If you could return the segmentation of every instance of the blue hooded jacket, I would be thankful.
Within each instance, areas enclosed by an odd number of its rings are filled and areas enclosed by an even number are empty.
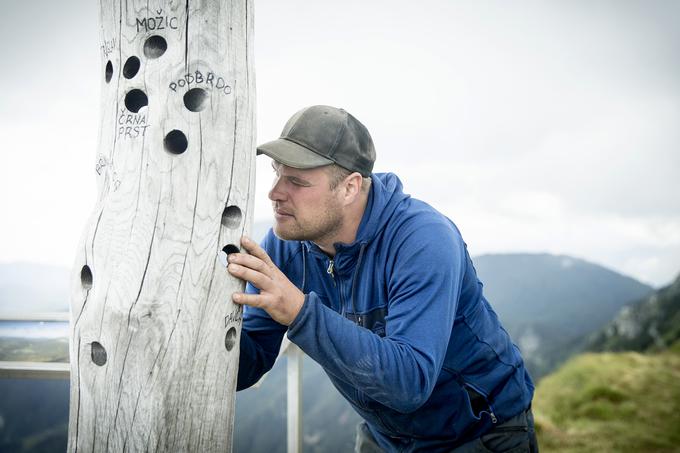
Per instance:
[[[248,388],[273,366],[284,334],[323,367],[334,385],[364,419],[379,445],[387,451],[446,451],[478,436],[529,407],[534,388],[520,354],[482,293],[482,287],[457,227],[447,218],[425,203],[403,193],[401,183],[395,174],[373,174],[368,202],[354,243],[336,245],[336,256],[331,259],[313,243],[279,240],[270,229],[262,245],[274,262],[305,294],[305,304],[288,329],[272,320],[263,310],[247,307],[244,315],[237,389]],[[250,284],[247,291],[258,292]]]

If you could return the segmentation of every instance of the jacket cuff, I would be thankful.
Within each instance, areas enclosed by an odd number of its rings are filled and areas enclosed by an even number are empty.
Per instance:
[[[310,316],[311,306],[315,298],[310,296],[315,293],[311,293],[307,294],[306,293],[303,305],[295,318],[291,323],[288,328],[287,335],[289,340],[293,341],[293,337],[301,331],[306,323]]]

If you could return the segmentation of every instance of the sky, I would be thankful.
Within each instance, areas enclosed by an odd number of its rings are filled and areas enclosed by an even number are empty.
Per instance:
[[[453,220],[460,229],[472,255],[523,252],[568,255],[594,262],[658,287],[667,284],[680,273],[680,14],[680,2],[671,0],[469,1],[440,0],[406,1],[255,0],[255,56],[258,144],[277,138],[288,117],[306,105],[325,104],[345,108],[369,128],[377,150],[376,172],[396,172],[409,194],[426,201]],[[0,0],[3,13],[0,17],[0,87],[0,137],[4,146],[0,153],[0,262],[26,261],[71,266],[80,236],[96,200],[95,164],[102,72],[97,2],[92,0],[50,1]],[[266,157],[259,157],[254,220],[272,219],[267,194],[273,175]]]

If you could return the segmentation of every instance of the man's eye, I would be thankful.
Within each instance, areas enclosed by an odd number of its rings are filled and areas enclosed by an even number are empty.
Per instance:
[[[308,187],[309,185],[310,184],[306,182],[295,178],[290,178],[289,180],[293,185],[301,187]]]

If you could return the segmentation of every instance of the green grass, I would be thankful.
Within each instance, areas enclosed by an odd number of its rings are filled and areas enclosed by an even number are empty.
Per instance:
[[[574,358],[553,374],[544,378],[539,384],[533,404],[541,452],[680,452],[680,342],[664,352],[654,354],[620,353],[583,354]]]
[[[47,362],[69,362],[68,338],[26,338],[0,337],[0,361],[24,361]]]

